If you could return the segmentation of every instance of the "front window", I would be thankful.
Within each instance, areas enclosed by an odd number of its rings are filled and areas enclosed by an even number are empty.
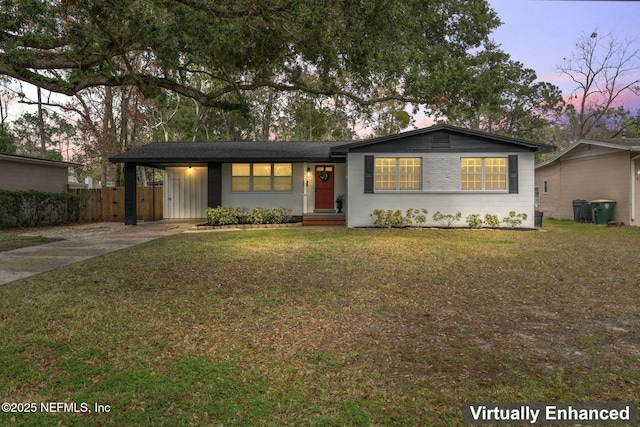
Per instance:
[[[231,190],[235,192],[245,192],[252,191],[259,192],[282,191],[292,191],[292,163],[235,163],[231,165]]]
[[[507,190],[507,158],[499,158],[461,158],[461,190]]]
[[[421,158],[375,158],[375,190],[421,190],[422,163]]]

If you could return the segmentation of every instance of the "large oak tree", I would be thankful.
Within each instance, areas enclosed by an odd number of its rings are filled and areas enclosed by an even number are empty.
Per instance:
[[[483,0],[287,0],[0,0],[0,73],[54,92],[73,95],[87,88],[102,86],[136,86],[149,98],[166,89],[196,100],[203,105],[229,110],[243,109],[243,94],[260,88],[344,97],[363,106],[392,99],[422,105],[432,111],[458,99],[461,74],[469,78],[470,65],[490,34],[499,24],[496,14]],[[311,73],[315,79],[303,79]]]
[[[564,107],[561,90],[549,83],[537,81],[537,76],[532,69],[525,68],[523,64],[512,60],[508,54],[500,50],[498,46],[488,43],[485,50],[478,54],[465,72],[468,78],[461,80],[459,84],[462,96],[455,102],[450,103],[442,108],[442,113],[449,123],[480,130],[526,139],[547,142],[545,133],[549,126],[549,122],[554,120]]]

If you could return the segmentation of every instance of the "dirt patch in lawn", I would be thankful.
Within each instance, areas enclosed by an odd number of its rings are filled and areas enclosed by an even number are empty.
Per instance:
[[[95,223],[77,224],[61,226],[51,227],[35,228],[24,231],[21,235],[29,237],[34,237],[58,239],[65,239],[79,237],[88,237],[116,232],[125,230],[126,226],[122,223],[118,222],[101,222],[99,223]]]
[[[93,223],[39,227],[33,227],[22,229],[0,230],[0,251],[9,251],[25,247],[41,245],[67,239],[81,237],[89,237],[102,235],[124,230],[125,228],[124,224],[113,222],[105,222],[101,223]]]
[[[0,252],[13,250],[18,249],[23,247],[34,246],[49,243],[56,242],[62,239],[50,238],[35,236],[32,237],[28,236],[23,236],[18,234],[12,233],[0,233]]]

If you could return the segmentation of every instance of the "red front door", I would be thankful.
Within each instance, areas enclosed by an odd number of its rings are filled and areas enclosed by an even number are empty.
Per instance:
[[[315,180],[315,209],[334,209],[334,175],[335,169],[333,165],[316,165]]]

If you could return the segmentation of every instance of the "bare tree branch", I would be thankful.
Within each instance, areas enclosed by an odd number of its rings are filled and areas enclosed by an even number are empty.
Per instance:
[[[563,65],[559,67],[560,73],[566,75],[577,85],[571,96],[579,100],[578,121],[575,139],[585,138],[604,118],[609,111],[624,94],[631,93],[640,96],[640,49],[634,47],[635,42],[631,40],[619,41],[613,38],[611,34],[600,36],[596,30],[589,35],[583,34],[572,56],[564,61]]]

